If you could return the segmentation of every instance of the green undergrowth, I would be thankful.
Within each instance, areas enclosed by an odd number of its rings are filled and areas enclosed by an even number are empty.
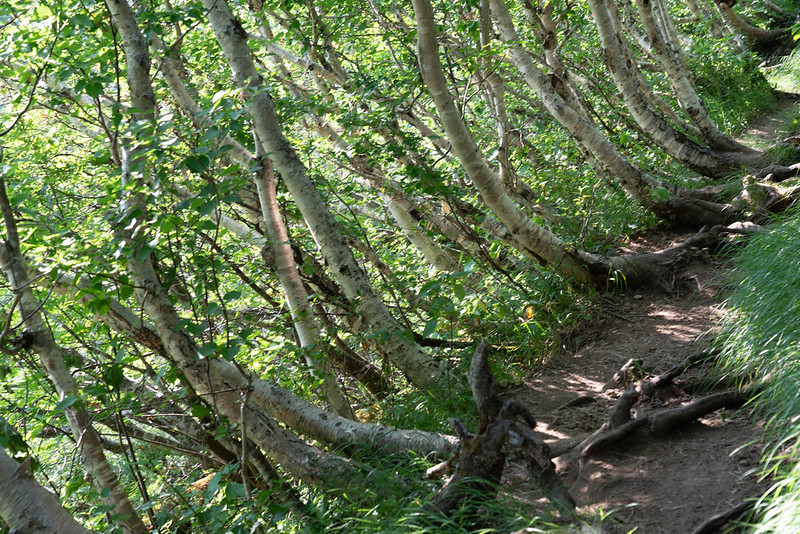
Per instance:
[[[796,93],[800,92],[800,51],[795,49],[779,64],[765,70],[765,76],[769,82],[775,89],[788,93]]]
[[[760,520],[753,526],[755,532],[800,532],[800,395],[797,390],[800,379],[800,245],[800,210],[794,210],[765,232],[752,238],[745,249],[739,253],[733,274],[735,287],[727,302],[727,314],[723,326],[723,370],[749,384],[755,383],[763,389],[752,404],[757,416],[765,421],[766,443],[762,474],[773,476],[775,482],[759,503]]]

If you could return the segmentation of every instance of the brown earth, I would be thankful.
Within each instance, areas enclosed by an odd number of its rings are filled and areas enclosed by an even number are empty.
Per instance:
[[[603,532],[632,532],[651,534],[689,533],[707,519],[765,491],[769,482],[759,482],[760,424],[744,410],[722,410],[660,437],[633,434],[607,451],[589,458],[579,466],[568,454],[555,459],[556,465],[583,513],[612,516],[604,522]],[[726,269],[722,261],[701,253],[675,273],[675,290],[671,294],[660,291],[603,294],[601,319],[577,333],[581,346],[575,353],[554,358],[517,388],[505,393],[526,403],[540,422],[535,429],[543,436],[557,439],[572,438],[594,432],[605,422],[612,407],[631,381],[606,386],[616,372],[631,358],[641,361],[639,378],[659,375],[709,348],[720,317],[720,293],[724,282],[718,277]],[[689,394],[693,386],[710,375],[712,363],[691,369],[676,379],[673,385],[634,407],[636,415],[685,404],[708,393],[705,388]],[[641,252],[664,249],[691,235],[667,235],[655,231],[628,248]],[[525,478],[510,469],[508,482],[524,484]]]
[[[603,294],[601,318],[571,335],[575,352],[553,358],[520,385],[503,393],[525,403],[539,422],[535,431],[553,440],[585,436],[598,430],[629,383],[609,384],[612,377],[629,359],[641,360],[636,379],[659,375],[697,354],[709,351],[721,316],[725,294],[724,275],[729,266],[726,259],[702,251],[678,266],[668,287],[650,291],[630,291]],[[581,462],[568,454],[553,460],[584,515],[607,518],[591,532],[657,534],[689,534],[707,519],[764,493],[770,483],[759,479],[759,461],[762,448],[760,422],[745,409],[717,411],[658,438],[635,433],[610,448]],[[695,388],[712,376],[713,364],[709,362],[686,371],[669,387],[634,406],[634,416],[686,404],[709,393],[708,388]],[[747,135],[768,145],[788,135],[780,118],[797,103],[795,95],[780,97],[776,110],[754,120]],[[620,253],[652,252],[678,244],[693,233],[656,230],[629,243]],[[518,469],[508,469],[506,476],[507,490],[520,497],[526,494],[527,477]],[[531,504],[536,507],[537,492],[530,492]]]

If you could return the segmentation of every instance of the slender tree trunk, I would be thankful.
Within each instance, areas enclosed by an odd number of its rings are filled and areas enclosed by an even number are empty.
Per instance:
[[[41,306],[33,292],[20,248],[13,211],[6,193],[4,180],[0,179],[0,208],[4,219],[7,238],[0,248],[0,268],[18,299],[20,312],[26,331],[31,338],[31,347],[38,355],[43,368],[54,385],[61,401],[69,403],[64,411],[77,444],[82,462],[96,489],[105,495],[102,500],[113,507],[117,525],[128,533],[145,533],[147,529],[120,485],[115,472],[108,462],[103,450],[100,438],[91,423],[91,419],[80,399],[80,391],[64,360],[65,352],[56,342],[40,311]]]
[[[297,269],[287,230],[281,218],[277,197],[275,181],[270,162],[267,158],[262,158],[262,167],[254,175],[265,226],[272,242],[268,245],[273,257],[272,262],[289,307],[301,347],[305,354],[308,365],[322,376],[326,398],[336,413],[350,419],[355,419],[355,415],[337,380],[330,363],[317,357],[314,353],[319,351],[317,344],[319,336],[319,328]]]
[[[640,88],[641,78],[634,73],[635,65],[630,59],[630,52],[623,38],[621,25],[616,5],[608,0],[588,0],[603,46],[602,56],[616,86],[620,90],[627,109],[645,134],[670,155],[688,167],[706,176],[719,177],[728,173],[742,162],[731,154],[725,155],[697,144],[675,130],[649,106]]]
[[[728,0],[715,0],[715,3],[724,20],[736,31],[747,39],[763,46],[768,46],[775,47],[791,43],[792,28],[788,27],[770,30],[765,30],[752,25],[745,19],[737,14],[732,8],[736,1]]]
[[[738,213],[730,206],[692,197],[693,193],[689,191],[670,191],[653,177],[645,173],[622,156],[611,142],[592,124],[566,103],[552,85],[548,77],[537,67],[529,53],[521,46],[519,37],[503,0],[490,0],[499,33],[509,49],[510,54],[523,79],[537,94],[547,110],[577,141],[585,146],[609,174],[614,177],[637,202],[657,215],[676,222],[693,226],[725,224],[732,221]],[[657,189],[664,194],[656,194]]]
[[[592,279],[586,265],[603,263],[601,259],[570,248],[560,238],[536,224],[511,201],[474,141],[455,105],[447,86],[439,56],[438,40],[434,25],[434,16],[429,0],[414,0],[413,4],[417,22],[418,40],[418,58],[423,78],[434,100],[438,113],[456,156],[488,206],[523,246],[523,251],[544,265],[550,266],[567,277],[582,283],[588,283]]]
[[[143,284],[154,289],[140,291],[143,296],[150,295],[146,301],[158,301],[147,314],[152,323],[144,323],[140,316],[113,299],[108,299],[109,309],[97,318],[137,343],[178,365],[199,394],[213,399],[214,391],[243,390],[252,389],[249,399],[294,432],[340,448],[358,444],[387,452],[413,451],[422,455],[445,455],[453,451],[456,442],[452,437],[432,432],[405,430],[349,420],[310,403],[272,382],[247,375],[233,364],[218,358],[199,360],[195,357],[199,347],[185,332],[177,328],[179,318],[150,265],[145,262],[141,265],[132,264]],[[256,439],[251,429],[247,434]],[[62,282],[69,283],[68,276]]]
[[[758,152],[743,145],[721,132],[711,119],[689,76],[686,61],[670,19],[666,14],[663,4],[660,0],[636,0],[639,17],[648,39],[651,51],[658,59],[667,72],[678,102],[690,119],[698,128],[703,138],[711,147],[750,155],[754,157],[752,164],[758,159]]]

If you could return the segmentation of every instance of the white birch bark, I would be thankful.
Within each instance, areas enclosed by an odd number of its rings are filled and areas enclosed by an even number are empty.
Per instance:
[[[393,189],[391,196],[386,194],[378,187],[378,193],[384,201],[392,217],[402,232],[423,257],[438,272],[452,272],[458,270],[458,263],[437,244],[420,226],[410,213],[410,203],[399,188]],[[349,160],[355,171],[371,181],[385,182],[385,174],[383,169],[370,166],[364,159],[355,154],[351,147],[328,121],[319,116],[308,113],[308,126],[322,138],[330,141],[334,148]],[[301,62],[299,58],[285,51],[271,58],[281,81],[295,98],[303,98],[307,95],[291,81],[289,71],[283,64],[282,58],[303,65],[314,74],[327,73],[326,79],[333,78],[333,82],[341,86],[346,86],[347,82],[345,78],[313,63]],[[265,17],[261,19],[261,32],[266,41],[267,50],[272,51],[277,47],[271,41],[274,37]]]
[[[663,11],[663,5],[657,0],[644,1],[636,0],[639,16],[653,52],[667,72],[678,102],[689,118],[698,128],[705,141],[711,146],[719,149],[739,152],[745,154],[754,154],[756,151],[737,142],[720,131],[711,119],[689,76],[683,51],[679,44],[670,20],[658,15]]]
[[[658,207],[650,193],[652,189],[660,186],[659,182],[646,174],[626,160],[595,126],[574,111],[555,90],[545,74],[538,68],[530,55],[520,44],[520,39],[504,1],[500,0],[491,0],[492,12],[502,40],[507,44],[512,60],[521,74],[523,79],[537,94],[547,111],[579,141],[585,145],[611,175],[615,177],[629,194],[642,205],[655,211]]]
[[[301,348],[307,351],[313,350],[319,336],[319,329],[312,310],[308,307],[308,297],[299,278],[289,242],[289,237],[276,204],[269,206],[265,205],[272,197],[263,191],[265,187],[257,169],[251,176],[257,190],[262,215],[270,239],[265,239],[252,236],[252,232],[243,231],[243,226],[215,210],[210,215],[215,222],[225,224],[237,234],[259,244],[260,249],[272,249],[275,260],[274,268],[287,301],[300,342]],[[160,70],[179,106],[192,117],[198,126],[202,127],[207,117],[188,92],[178,73],[174,59],[167,56],[159,59]],[[325,394],[327,400],[336,413],[352,419],[355,415],[338,382],[329,362],[307,355],[305,362],[323,378]],[[258,162],[248,150],[228,135],[223,135],[219,141],[220,145],[231,147],[231,156],[246,168],[256,167]],[[159,43],[158,49],[163,50],[163,43]],[[262,164],[269,165],[269,161]]]
[[[597,127],[575,112],[554,89],[547,76],[538,68],[530,54],[522,47],[504,0],[491,0],[492,9],[501,38],[507,45],[512,59],[526,83],[536,92],[546,109],[579,143],[583,144],[606,171],[617,180],[632,197],[644,207],[664,218],[688,225],[709,224],[723,224],[730,221],[736,213],[732,206],[691,197],[691,191],[681,191],[677,194],[664,187],[660,182],[625,159]],[[667,194],[662,196],[653,194],[656,188]]]
[[[4,449],[0,448],[0,517],[13,532],[29,534],[88,534],[89,530],[80,525],[60,504],[57,497],[38,483],[31,472],[27,468],[7,455]]]
[[[340,415],[352,419],[356,418],[351,406],[338,383],[336,376],[329,362],[314,355],[318,349],[317,345],[320,332],[314,313],[309,304],[308,297],[298,272],[290,242],[288,233],[281,217],[275,185],[275,181],[270,162],[264,157],[261,169],[255,172],[254,177],[266,229],[271,241],[268,247],[272,252],[274,269],[287,301],[296,331],[309,368],[318,372],[322,376],[325,395],[333,410]]]
[[[741,163],[735,159],[710,150],[695,143],[675,130],[649,106],[641,91],[639,78],[631,71],[636,68],[630,58],[630,52],[621,37],[622,28],[617,9],[613,2],[606,0],[589,0],[589,5],[603,45],[602,56],[616,86],[622,95],[627,109],[635,121],[650,138],[667,153],[688,167],[706,176],[718,177],[730,172],[732,168]]]
[[[199,393],[213,399],[213,392],[230,388],[238,390],[253,388],[249,399],[296,433],[338,447],[359,443],[390,453],[410,450],[422,455],[447,455],[455,449],[455,438],[437,433],[399,429],[349,420],[308,402],[273,382],[250,376],[231,363],[217,358],[197,360],[199,346],[182,331],[177,331],[179,318],[150,265],[146,263],[132,265],[152,291],[142,290],[142,295],[150,295],[149,299],[158,300],[159,304],[146,312],[151,322],[143,322],[141,315],[130,310],[112,298],[108,298],[109,310],[96,318],[135,342],[144,346],[156,354],[169,359],[179,365]],[[74,284],[74,277],[65,274],[60,281],[64,284]],[[247,433],[255,440],[252,429]]]
[[[204,0],[203,4],[208,11],[208,17],[221,48],[227,59],[234,77],[234,83],[245,90],[249,100],[249,111],[254,120],[256,131],[268,157],[272,160],[309,227],[322,255],[326,260],[332,275],[356,310],[369,326],[372,333],[381,339],[381,347],[388,359],[404,373],[411,383],[428,390],[449,387],[449,373],[446,365],[432,358],[404,333],[404,329],[392,316],[372,287],[346,243],[336,221],[309,177],[306,169],[284,136],[271,98],[263,87],[263,80],[256,70],[246,41],[247,35],[238,20],[234,18],[226,2],[219,0]]]
[[[770,45],[774,46],[781,43],[786,43],[790,42],[792,31],[791,27],[768,30],[762,29],[752,25],[732,9],[735,2],[728,0],[723,0],[714,2],[717,8],[725,21],[738,33],[748,39],[762,45]]]
[[[40,311],[40,303],[33,292],[19,244],[13,212],[2,179],[0,179],[0,208],[4,219],[7,239],[0,247],[0,269],[19,300],[19,312],[24,321],[25,329],[32,338],[32,349],[38,356],[42,367],[53,384],[60,400],[75,399],[64,411],[75,441],[82,462],[97,491],[109,493],[102,500],[113,507],[118,526],[126,532],[139,534],[147,531],[138,514],[120,485],[115,472],[108,462],[103,450],[101,440],[91,423],[91,419],[80,399],[80,391],[64,360],[65,352],[56,342]]]

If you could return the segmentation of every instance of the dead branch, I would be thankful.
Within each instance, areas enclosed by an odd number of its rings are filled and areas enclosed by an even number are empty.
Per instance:
[[[614,374],[610,380],[605,383],[601,391],[605,391],[609,389],[614,389],[623,385],[635,379],[635,375],[637,372],[641,373],[642,365],[642,360],[631,358],[617,371]]]
[[[698,527],[693,530],[691,534],[712,534],[721,531],[724,526],[731,521],[742,517],[754,507],[754,501],[746,501],[727,511],[716,515],[701,523]]]
[[[708,396],[697,400],[687,405],[658,412],[648,417],[650,431],[655,435],[663,435],[678,426],[685,424],[714,411],[725,408],[731,409],[743,406],[748,397],[746,393],[739,391],[729,391]]]
[[[471,499],[485,499],[493,496],[500,482],[509,455],[521,455],[534,482],[562,512],[571,513],[576,505],[556,473],[548,445],[532,431],[537,422],[524,405],[513,399],[502,404],[497,394],[497,388],[488,363],[488,344],[484,341],[478,346],[473,357],[468,377],[474,399],[478,408],[479,429],[476,434],[470,433],[460,421],[451,418],[451,423],[461,439],[458,459],[453,475],[434,497],[428,508],[448,514]]]
[[[629,436],[639,429],[646,428],[649,435],[662,435],[679,426],[684,425],[714,411],[725,408],[731,409],[741,407],[752,394],[747,391],[728,391],[701,398],[689,404],[676,408],[664,410],[650,415],[641,416],[617,426],[613,426],[612,417],[618,421],[623,419],[638,398],[638,393],[634,390],[627,390],[612,410],[612,414],[600,430],[585,440],[576,448],[580,450],[580,458],[583,459],[596,452],[607,448],[613,444]]]

